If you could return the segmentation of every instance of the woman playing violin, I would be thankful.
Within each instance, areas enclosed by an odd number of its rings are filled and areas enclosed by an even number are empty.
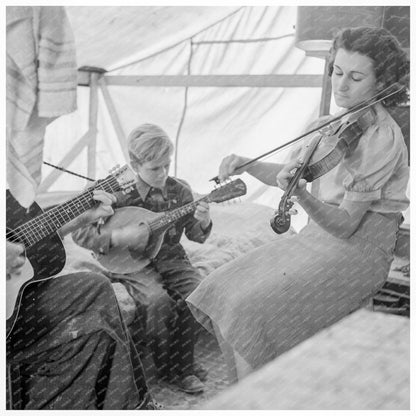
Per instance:
[[[386,280],[393,257],[396,236],[403,212],[409,206],[406,191],[409,174],[407,149],[400,129],[385,107],[406,102],[408,97],[405,87],[401,91],[371,106],[372,122],[366,126],[354,147],[344,155],[336,166],[320,178],[317,192],[312,195],[307,189],[305,180],[301,179],[296,183],[293,194],[310,217],[309,223],[298,234],[286,235],[239,258],[212,273],[187,299],[195,316],[205,326],[216,333],[223,346],[231,346],[237,363],[244,364],[246,372],[259,367],[365,304]],[[409,72],[408,57],[393,35],[383,28],[358,27],[341,30],[335,37],[330,53],[329,70],[335,102],[345,112],[353,107],[374,97],[391,85],[407,79]],[[221,163],[218,176],[222,180],[245,171],[265,183],[286,190],[296,171],[302,164],[302,157],[297,152],[293,160],[286,165],[261,162],[248,163],[250,159],[235,155],[228,156]]]

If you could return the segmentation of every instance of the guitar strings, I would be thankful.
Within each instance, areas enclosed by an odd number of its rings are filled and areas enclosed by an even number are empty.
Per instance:
[[[76,210],[76,215],[72,218],[70,214],[74,215],[73,208],[82,209],[87,209],[91,206],[93,201],[92,197],[94,189],[101,189],[113,192],[120,190],[120,184],[114,176],[111,176],[86,191],[80,195],[50,210],[45,212],[13,230],[6,233],[6,237],[11,241],[19,241],[25,238],[24,242],[27,248],[44,238],[56,230],[55,228],[47,229],[51,224],[56,226],[57,221],[61,227],[62,219],[65,223],[68,219],[65,218],[64,214],[68,215],[71,220],[81,213]],[[178,219],[182,216],[192,211],[197,205],[201,201],[209,199],[210,194],[185,206],[180,207],[173,211],[154,221],[149,224],[152,230]],[[51,222],[40,228],[38,224],[45,223],[45,220]],[[88,205],[85,207],[85,202]]]
[[[72,200],[42,214],[22,225],[15,230],[8,233],[17,239],[25,236],[30,245],[38,239],[35,237],[42,237],[45,230],[42,226],[46,227],[47,232],[48,221],[65,219],[65,216],[59,212],[68,213],[69,209],[72,212],[71,204],[79,207],[80,204],[84,205],[86,201],[90,200],[91,196],[91,190],[89,190]],[[61,218],[58,217],[59,213]]]
[[[6,238],[12,241],[24,240],[25,246],[29,247],[41,239],[45,237],[54,231],[52,227],[49,231],[47,227],[57,222],[57,220],[62,227],[61,221],[64,220],[64,224],[67,220],[64,215],[65,214],[69,215],[68,211],[73,215],[73,208],[85,208],[85,203],[89,203],[88,208],[90,207],[92,200],[92,193],[94,189],[102,189],[107,191],[114,192],[120,189],[119,183],[116,178],[112,176],[98,183],[80,195],[65,203],[48,211],[45,212],[13,230],[6,233]],[[26,241],[30,245],[26,245]],[[41,229],[38,228],[41,225]],[[43,229],[41,224],[43,224]]]
[[[48,225],[47,221],[59,220],[60,226],[62,219],[66,222],[65,216],[61,214],[59,219],[60,211],[67,214],[69,210],[73,214],[71,205],[79,208],[80,205],[85,206],[85,202],[91,201],[92,195],[92,190],[96,188],[104,187],[108,184],[112,191],[111,182],[111,177],[107,182],[105,181],[101,182],[95,187],[89,189],[85,192],[72,200],[69,201],[42,214],[17,228],[17,229],[8,233],[17,238],[26,237],[30,245],[39,240],[39,237],[43,238],[50,233],[53,229],[49,230],[47,229]],[[39,224],[43,224],[45,224],[45,228],[39,229]],[[43,235],[46,227],[47,235]],[[32,235],[33,242],[30,237]]]

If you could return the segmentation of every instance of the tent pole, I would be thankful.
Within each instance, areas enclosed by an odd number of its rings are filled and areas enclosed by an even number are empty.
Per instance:
[[[328,115],[330,111],[331,98],[332,90],[331,80],[328,74],[329,58],[327,55],[325,58],[325,65],[324,72],[322,80],[322,87],[321,98],[320,103],[319,116]],[[314,180],[311,185],[311,191],[312,195],[318,195],[319,189],[319,180]],[[311,219],[308,217],[308,221]]]
[[[319,115],[321,116],[330,114],[329,113],[331,100],[332,88],[330,77],[328,75],[329,58],[330,57],[326,56],[325,61],[325,67],[323,76],[322,81],[322,89],[320,107]]]

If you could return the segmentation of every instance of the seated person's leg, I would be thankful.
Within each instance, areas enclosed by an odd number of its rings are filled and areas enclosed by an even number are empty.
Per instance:
[[[234,383],[240,380],[245,377],[249,374],[254,370],[246,360],[238,353],[232,347],[227,341],[225,341],[217,325],[213,321],[212,324],[218,344],[220,348],[227,367],[228,377],[230,383]]]
[[[168,376],[170,333],[170,329],[173,324],[174,319],[173,302],[163,287],[160,275],[150,268],[149,268],[123,279],[118,279],[118,281],[125,285],[128,292],[135,302],[136,308],[135,318],[128,328],[136,346],[142,353],[146,346],[151,352],[156,369],[159,376],[164,377]]]
[[[148,395],[141,364],[136,352],[129,349],[129,340],[122,323],[116,299],[109,280],[104,276],[92,273],[78,273],[31,284],[24,292],[19,316],[13,332],[7,341],[7,360],[21,364],[28,381],[24,407],[34,409],[133,409],[139,406]]]
[[[207,375],[205,370],[195,364],[194,355],[194,350],[197,339],[201,329],[200,325],[193,316],[185,300],[188,295],[200,284],[201,277],[196,268],[185,262],[171,271],[163,273],[163,280],[169,294],[176,302],[175,309],[177,316],[172,334],[172,341],[170,350],[171,362],[171,367],[179,379],[183,379],[188,376],[197,376],[201,381],[205,380]],[[203,385],[197,382],[194,386],[196,390],[202,391]],[[195,389],[189,388],[190,392]]]

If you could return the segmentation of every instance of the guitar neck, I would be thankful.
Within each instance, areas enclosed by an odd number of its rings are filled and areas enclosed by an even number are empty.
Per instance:
[[[210,202],[210,195],[206,195],[206,196],[197,200],[182,206],[166,213],[162,216],[150,222],[149,226],[152,232],[155,232],[166,227],[167,226],[177,221],[188,214],[194,212],[198,204],[202,201]]]
[[[101,189],[107,192],[112,193],[120,190],[120,187],[115,177],[110,177],[95,185],[76,197],[64,203],[49,210],[16,228],[11,234],[11,241],[18,241],[22,243],[28,248],[55,232],[63,226],[83,213],[94,206],[96,202],[93,198],[93,191],[97,189]]]

